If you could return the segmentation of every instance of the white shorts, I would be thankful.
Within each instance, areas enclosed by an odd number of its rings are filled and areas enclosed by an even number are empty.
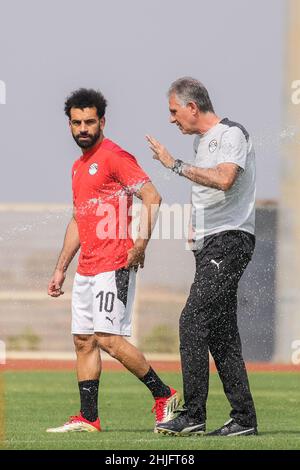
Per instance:
[[[136,272],[132,269],[130,270],[123,268],[116,271],[105,272],[94,276],[84,276],[77,273],[75,275],[72,294],[72,334],[92,334],[95,332],[103,332],[118,335],[131,336],[131,321],[135,289]]]

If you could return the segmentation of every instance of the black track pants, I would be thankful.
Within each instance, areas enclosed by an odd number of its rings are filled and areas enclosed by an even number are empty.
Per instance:
[[[203,422],[206,418],[206,404],[209,382],[209,350],[213,357],[226,395],[232,407],[231,415],[240,425],[251,426],[256,425],[256,415],[253,400],[250,392],[246,369],[242,356],[241,343],[237,323],[237,295],[238,283],[254,251],[255,239],[253,235],[240,231],[226,231],[205,238],[203,249],[194,252],[196,263],[196,272],[189,296],[180,318],[180,348],[183,377],[185,405],[191,418]]]

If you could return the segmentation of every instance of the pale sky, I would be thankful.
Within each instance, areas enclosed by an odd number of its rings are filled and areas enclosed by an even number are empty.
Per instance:
[[[0,104],[0,151],[1,157],[0,202],[71,202],[70,168],[80,152],[71,138],[63,111],[64,99],[72,91],[81,86],[99,88],[109,100],[106,135],[134,154],[157,186],[166,202],[188,202],[190,186],[188,182],[162,168],[153,160],[144,137],[148,132],[163,142],[174,156],[187,161],[192,159],[192,138],[181,135],[177,128],[170,126],[166,93],[171,82],[181,76],[189,75],[200,79],[208,88],[217,114],[242,123],[252,135],[256,147],[258,176],[257,198],[277,198],[279,193],[279,158],[280,144],[287,130],[281,117],[284,61],[285,0],[185,0],[125,0],[91,0],[85,3],[79,0],[47,1],[33,0],[4,2],[0,0],[0,78],[7,87],[6,104]]]

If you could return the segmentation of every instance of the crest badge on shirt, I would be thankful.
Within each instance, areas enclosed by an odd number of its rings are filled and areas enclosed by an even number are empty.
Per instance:
[[[212,154],[217,148],[217,146],[218,144],[216,139],[212,140],[209,144],[209,150]]]
[[[92,163],[89,168],[89,174],[91,175],[95,175],[97,173],[98,169],[98,164],[96,163]]]

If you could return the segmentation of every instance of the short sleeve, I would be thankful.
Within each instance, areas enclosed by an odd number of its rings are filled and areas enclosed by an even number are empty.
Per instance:
[[[125,188],[128,193],[133,194],[140,190],[144,183],[151,181],[149,177],[138,164],[136,158],[130,154],[124,151],[121,151],[117,153],[111,153],[109,158],[110,170],[113,177]]]
[[[237,164],[240,168],[245,169],[248,150],[248,144],[246,139],[242,131],[237,127],[232,127],[225,131],[222,137],[218,158],[218,164],[225,163],[233,163]]]
[[[200,139],[201,138],[197,135],[194,140],[193,145],[194,157],[196,157],[198,150]]]

